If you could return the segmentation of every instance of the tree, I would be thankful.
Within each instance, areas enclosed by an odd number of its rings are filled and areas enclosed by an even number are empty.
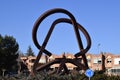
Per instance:
[[[18,50],[19,56],[20,57],[24,57],[25,55],[22,51]]]
[[[15,39],[16,38],[14,38],[11,36],[7,36],[7,35],[3,37],[3,36],[0,35],[0,71],[4,71],[2,70],[7,71],[17,71],[17,66],[18,68],[17,64],[18,54],[17,52],[19,48],[19,46]]]
[[[33,51],[31,47],[32,46],[28,46],[28,50],[27,51],[26,56],[35,56]]]

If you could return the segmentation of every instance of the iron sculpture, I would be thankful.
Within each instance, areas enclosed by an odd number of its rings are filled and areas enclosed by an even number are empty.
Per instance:
[[[33,28],[32,35],[33,41],[35,45],[39,50],[38,56],[37,57],[35,61],[33,66],[32,73],[34,73],[34,74],[38,71],[40,71],[49,67],[52,65],[57,63],[60,64],[58,70],[57,69],[57,74],[59,74],[63,69],[65,74],[66,72],[68,75],[69,71],[65,63],[71,63],[77,66],[77,67],[82,69],[85,70],[89,68],[87,62],[86,55],[85,55],[90,48],[91,46],[91,41],[90,37],[88,33],[80,24],[76,22],[76,20],[72,14],[68,11],[64,9],[56,8],[57,9],[52,9],[47,11],[39,17],[35,23]],[[58,58],[52,61],[40,66],[38,66],[38,63],[42,55],[42,53],[44,53],[48,56],[50,57],[52,54],[51,52],[45,49],[47,42],[48,42],[51,35],[54,29],[56,24],[58,24],[59,23],[65,23],[72,24],[73,26],[76,37],[80,51],[78,52],[74,55],[75,57],[74,59],[70,59],[66,58],[66,57],[64,54],[62,58]],[[55,20],[52,24],[44,40],[42,45],[39,44],[37,40],[37,31],[39,26],[43,20],[47,17],[52,14],[56,14],[54,13],[62,13],[67,15],[71,18],[70,19],[66,18],[60,18]],[[87,45],[85,49],[83,46],[82,41],[81,39],[79,30],[83,33],[86,39],[87,43]],[[82,58],[84,63],[81,63],[78,58],[79,57],[81,56]]]

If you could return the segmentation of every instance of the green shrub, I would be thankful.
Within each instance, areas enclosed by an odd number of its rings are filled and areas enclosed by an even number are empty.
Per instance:
[[[85,75],[85,74],[74,73],[62,75],[55,74],[51,75],[49,75],[43,72],[39,72],[41,73],[38,73],[34,76],[29,75],[29,76],[25,74],[22,73],[18,75],[10,77],[9,76],[1,77],[0,76],[0,80],[88,80],[88,79]],[[103,74],[96,72],[95,72],[94,76],[89,80],[120,80],[120,76],[112,76],[114,75],[110,76],[107,76],[107,75],[103,73]]]

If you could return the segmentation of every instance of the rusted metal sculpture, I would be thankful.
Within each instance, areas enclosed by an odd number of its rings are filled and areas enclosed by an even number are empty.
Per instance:
[[[58,63],[60,64],[59,67],[57,71],[58,75],[64,68],[64,70],[65,73],[69,73],[68,69],[65,63],[71,63],[77,66],[77,67],[82,69],[85,70],[89,68],[87,62],[86,55],[85,55],[88,50],[90,49],[91,45],[91,40],[89,35],[87,31],[78,23],[76,21],[74,17],[71,13],[66,10],[58,8],[54,9],[52,9],[46,12],[39,17],[35,23],[33,28],[32,35],[33,41],[36,46],[39,50],[39,52],[37,57],[34,63],[33,68],[33,73],[36,73],[36,71],[39,71],[47,68],[54,64]],[[50,57],[52,54],[51,52],[45,49],[47,43],[52,33],[53,29],[54,29],[56,24],[61,23],[65,22],[64,23],[72,24],[74,28],[74,30],[78,44],[80,51],[78,52],[74,55],[76,57],[73,59],[67,59],[65,55],[64,54],[62,58],[58,58],[52,61],[40,66],[38,66],[38,63],[42,55],[42,53],[44,53]],[[40,24],[45,18],[52,14],[56,14],[54,13],[63,13],[69,16],[70,18],[71,19],[65,18],[60,18],[54,21],[51,26],[46,36],[42,45],[39,44],[37,40],[37,31]],[[79,30],[83,33],[86,39],[87,43],[87,45],[85,49],[83,46],[82,41],[80,35]],[[79,61],[78,57],[82,56],[80,57],[82,57],[84,63],[83,64]]]

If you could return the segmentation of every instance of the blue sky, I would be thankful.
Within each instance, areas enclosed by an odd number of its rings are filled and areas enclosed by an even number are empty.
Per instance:
[[[52,1],[44,0],[1,0],[0,3],[0,34],[4,36],[5,35],[9,35],[14,37],[19,44],[19,49],[25,54],[27,50],[29,45],[30,45],[35,53],[36,54],[38,53],[38,49],[35,46],[32,40],[32,29],[34,24],[38,17],[46,11],[50,9],[57,8],[61,8],[65,9],[69,11],[73,14],[77,21],[79,23],[88,31],[91,37],[92,43],[91,49],[87,52],[96,54],[101,51],[104,52],[108,52],[116,54],[120,54],[120,36],[119,38],[120,32],[120,4],[119,6],[120,0],[71,0],[64,0],[66,1],[58,0],[50,0]],[[61,27],[56,27],[46,47],[46,49],[47,49],[53,53],[58,54],[60,54],[64,52],[75,53],[79,51],[76,39],[72,27],[67,27],[73,25],[65,24],[59,24],[56,26],[60,26]],[[56,18],[67,17],[66,15],[62,14],[56,14],[46,18],[40,26],[39,30],[38,31],[38,41],[39,41],[41,45],[44,39],[45,35],[51,24]],[[85,45],[85,41],[83,36],[83,42]],[[99,46],[97,45],[100,44]]]

